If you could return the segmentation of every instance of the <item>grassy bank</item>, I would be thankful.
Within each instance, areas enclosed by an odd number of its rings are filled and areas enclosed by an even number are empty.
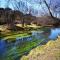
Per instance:
[[[1,33],[0,36],[1,39],[13,41],[17,39],[16,38],[20,37],[24,37],[32,35],[31,34],[21,31],[17,32],[19,31],[12,32],[14,31],[7,33]]]
[[[60,60],[60,37],[57,37],[59,38],[55,41],[50,41],[45,45],[39,46],[32,50],[30,52],[27,56],[24,56],[20,59],[23,60]]]
[[[20,42],[22,43],[17,45],[17,46],[9,48],[7,51],[7,52],[4,58],[6,60],[14,60],[20,56],[21,56],[28,53],[31,49],[35,47],[43,41],[44,40],[38,40],[33,38],[33,40],[29,41]]]

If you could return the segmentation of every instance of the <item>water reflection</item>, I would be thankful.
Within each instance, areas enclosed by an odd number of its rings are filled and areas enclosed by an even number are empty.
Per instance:
[[[47,41],[51,39],[51,40],[56,39],[59,34],[60,36],[60,28],[54,28],[56,29],[50,28],[46,29],[37,31],[32,31],[32,35],[30,36],[24,37],[20,37],[16,38],[16,41],[14,42],[9,42],[2,40],[0,40],[0,59],[3,60],[5,60],[3,58],[7,56],[8,57],[12,55],[14,60],[19,56],[20,56],[20,52],[21,54],[20,49],[23,45],[23,48],[26,43],[26,46],[28,41],[32,41],[33,39],[40,40],[45,40],[40,44],[43,44],[47,42]],[[8,60],[7,58],[6,60]]]
[[[53,40],[57,38],[58,36],[59,34],[60,36],[60,28],[52,28],[50,29],[51,28],[41,31],[34,31],[32,32],[32,36],[36,36],[34,37],[39,39],[43,38],[46,39],[47,38]]]
[[[2,59],[3,58],[5,54],[7,49],[6,48],[6,42],[2,40],[0,40],[0,59]]]
[[[56,29],[51,29],[51,32],[49,38],[51,39],[55,39],[59,36],[57,35],[60,35],[60,28],[54,28]]]
[[[34,38],[37,39],[47,39],[48,37],[49,35],[50,37],[51,29],[49,28],[46,29],[37,31],[32,31],[32,36],[36,37]]]

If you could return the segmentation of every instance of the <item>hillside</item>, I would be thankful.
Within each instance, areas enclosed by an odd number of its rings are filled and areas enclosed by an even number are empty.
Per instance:
[[[32,50],[31,51],[27,56],[24,56],[20,59],[23,60],[60,60],[60,37],[58,37],[58,39],[54,41],[50,41],[45,45],[39,46]]]

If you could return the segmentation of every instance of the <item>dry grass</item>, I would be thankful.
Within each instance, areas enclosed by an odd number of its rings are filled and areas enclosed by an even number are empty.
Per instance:
[[[23,60],[60,60],[60,35],[57,40],[53,41],[49,41],[46,45],[39,46],[32,50],[30,52],[28,55],[29,56],[24,56],[20,59]]]
[[[29,27],[36,28],[40,28],[42,26],[38,26],[34,24],[28,25],[24,24],[24,27]],[[21,27],[22,27],[22,24],[16,24],[16,26]]]

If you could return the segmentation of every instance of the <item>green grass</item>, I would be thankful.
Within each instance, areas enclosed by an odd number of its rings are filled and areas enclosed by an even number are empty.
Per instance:
[[[34,60],[38,60],[36,59],[40,60],[40,59],[43,60],[50,60],[48,59],[56,60],[60,60],[60,37],[58,37],[57,40],[53,41],[49,41],[46,45],[39,46],[32,50],[30,52],[26,57],[25,55],[20,59],[23,60],[31,60],[29,59]],[[32,58],[31,59],[31,57],[32,57]],[[39,56],[39,59],[38,58]],[[43,56],[43,59],[42,58]]]
[[[30,36],[26,33],[22,34],[18,34],[9,36],[4,37],[5,40],[14,38],[21,37]]]
[[[15,60],[15,58],[16,58],[23,55],[25,52],[29,52],[32,48],[37,46],[41,41],[42,43],[42,40],[38,40],[34,39],[31,41],[26,41],[20,44],[22,45],[18,46],[20,45],[16,46],[16,49],[13,48],[15,47],[13,47],[7,51],[7,55],[6,58],[5,56],[6,60]]]
[[[24,37],[32,35],[30,34],[29,34],[23,31],[14,31],[16,32],[13,31],[5,34],[4,33],[0,33],[0,38],[6,40],[13,41],[17,40],[15,39],[19,37]]]
[[[32,48],[36,47],[41,41],[42,43],[42,40],[38,40],[33,38],[32,41],[25,41],[22,43],[20,43],[22,44],[15,47],[10,47],[7,51],[7,53],[5,57],[4,56],[4,60],[15,60],[15,58],[16,58],[23,55],[25,52],[29,52]],[[30,36],[30,33],[29,35],[27,30],[27,32],[20,32],[22,31],[16,32],[12,31],[12,32],[5,34],[4,33],[2,34],[1,35],[2,38],[7,40],[10,41],[15,41],[17,39],[15,38],[22,37]],[[43,30],[42,28],[41,30]],[[39,30],[40,30],[40,29],[39,28]]]

